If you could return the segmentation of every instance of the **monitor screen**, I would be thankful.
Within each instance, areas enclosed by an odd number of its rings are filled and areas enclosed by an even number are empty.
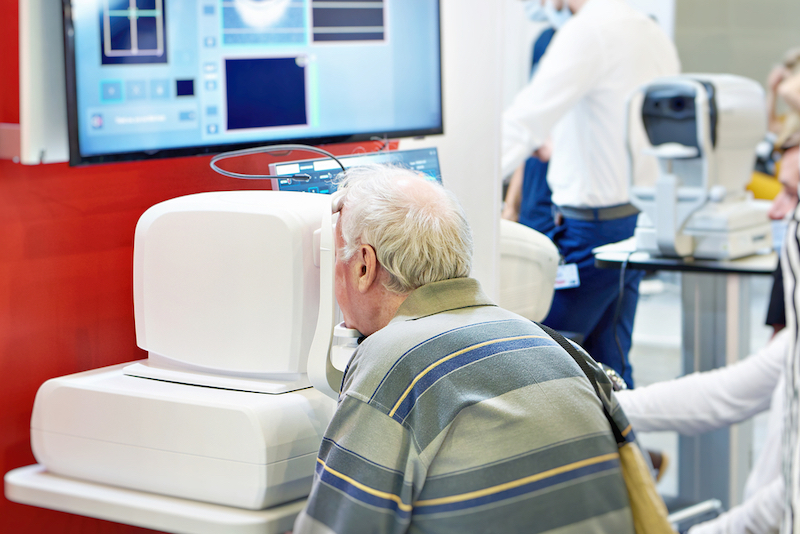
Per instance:
[[[274,163],[269,165],[270,173],[275,176],[272,180],[272,190],[295,191],[328,194],[334,192],[336,188],[331,182],[334,177],[341,172],[341,168],[337,162],[329,158],[322,158],[298,161]],[[392,164],[415,170],[424,174],[432,181],[442,182],[439,166],[438,153],[436,148],[424,148],[420,149],[376,152],[336,157],[345,168],[369,164]]]
[[[402,137],[442,133],[439,0],[64,0],[64,8],[70,160],[72,164],[208,153],[288,141],[314,144],[365,140],[375,137]]]

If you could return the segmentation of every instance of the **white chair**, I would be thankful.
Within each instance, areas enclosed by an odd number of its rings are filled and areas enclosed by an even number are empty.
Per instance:
[[[541,233],[521,224],[506,220],[501,220],[500,259],[500,290],[499,305],[524,317],[534,321],[541,321],[546,317],[551,305],[559,258],[558,250],[552,241]]]

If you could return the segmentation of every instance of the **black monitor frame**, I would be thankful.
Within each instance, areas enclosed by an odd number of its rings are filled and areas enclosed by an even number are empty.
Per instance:
[[[369,131],[356,131],[347,134],[317,137],[274,139],[241,143],[189,146],[183,147],[104,154],[100,155],[83,156],[80,151],[77,97],[77,84],[75,50],[75,36],[71,4],[73,0],[62,0],[64,27],[64,42],[67,116],[69,153],[69,165],[74,166],[81,165],[203,155],[209,155],[251,147],[289,143],[321,145],[405,138],[417,138],[444,133],[444,110],[442,96],[441,17],[441,0],[435,0],[439,27],[438,38],[439,91],[438,98],[440,114],[440,120],[437,126],[428,128]]]

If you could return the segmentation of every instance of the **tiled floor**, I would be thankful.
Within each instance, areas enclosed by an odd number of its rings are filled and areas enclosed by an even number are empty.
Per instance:
[[[681,318],[679,274],[663,272],[643,280],[640,289],[641,295],[634,324],[633,341],[630,359],[634,369],[634,381],[638,387],[681,375]],[[771,328],[763,325],[772,282],[769,276],[754,276],[750,278],[751,288],[751,353],[765,345],[771,334]],[[665,451],[672,461],[670,466],[659,484],[659,490],[665,495],[673,496],[677,494],[677,434],[668,432],[638,434],[643,447]],[[754,456],[758,454],[765,432],[766,414],[761,414],[754,419]]]

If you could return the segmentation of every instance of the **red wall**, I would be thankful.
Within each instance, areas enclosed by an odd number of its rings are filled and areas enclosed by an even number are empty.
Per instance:
[[[24,167],[6,160],[0,161],[0,376],[3,382],[0,392],[0,473],[34,462],[29,443],[29,422],[36,389],[48,378],[146,357],[135,345],[132,302],[132,247],[134,228],[139,216],[152,204],[176,196],[201,191],[249,187],[254,184],[220,177],[208,169],[208,158],[187,158],[132,164],[117,164],[75,169],[63,164]],[[0,532],[39,533],[138,532],[142,530],[12,503],[4,499],[0,505]]]
[[[65,164],[24,166],[0,159],[0,381],[0,476],[11,469],[35,463],[29,444],[29,424],[35,393],[43,381],[53,377],[146,357],[135,345],[132,299],[132,244],[136,220],[150,205],[180,195],[213,190],[268,188],[264,182],[249,182],[223,177],[208,169],[209,157],[187,158],[71,168]],[[0,532],[31,533],[141,533],[150,531],[13,503],[3,498],[0,502]],[[18,0],[0,0],[0,123],[19,123]],[[327,147],[339,155],[353,150],[353,146]]]

